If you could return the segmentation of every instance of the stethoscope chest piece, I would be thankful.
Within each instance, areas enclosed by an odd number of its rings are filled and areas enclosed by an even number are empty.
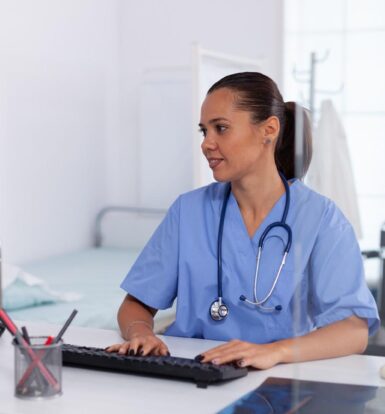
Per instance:
[[[211,304],[210,309],[210,315],[213,320],[218,321],[222,320],[226,318],[229,312],[227,305],[226,305],[220,300],[216,300]]]

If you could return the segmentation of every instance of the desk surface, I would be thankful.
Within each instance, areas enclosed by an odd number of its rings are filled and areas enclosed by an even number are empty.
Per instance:
[[[31,414],[61,414],[89,412],[93,414],[125,411],[131,413],[192,413],[215,413],[246,393],[256,388],[269,376],[342,383],[385,386],[385,381],[379,377],[379,368],[385,364],[385,357],[355,355],[341,358],[303,363],[280,365],[265,371],[252,371],[246,377],[222,384],[212,385],[205,389],[199,389],[193,383],[123,374],[94,371],[67,367],[63,367],[63,395],[59,398],[43,401],[24,401],[13,396],[14,381],[13,352],[10,335],[5,333],[0,339],[0,414],[26,413]],[[117,332],[104,330],[70,327],[65,336],[65,342],[80,345],[104,347],[121,340]],[[219,344],[214,341],[169,337],[163,337],[173,355],[191,358],[203,351]],[[27,323],[31,335],[48,335],[57,333],[60,327],[44,324],[33,324]]]

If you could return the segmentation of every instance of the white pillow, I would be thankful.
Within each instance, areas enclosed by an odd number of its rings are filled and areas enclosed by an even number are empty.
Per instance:
[[[53,290],[42,280],[33,275],[23,271],[21,268],[5,263],[3,263],[2,281],[3,285],[3,307],[7,310],[14,310],[51,303],[72,301],[80,299],[82,295],[72,292],[60,293]]]

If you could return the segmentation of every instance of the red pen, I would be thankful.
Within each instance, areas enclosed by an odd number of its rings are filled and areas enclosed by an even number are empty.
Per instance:
[[[52,343],[54,339],[54,337],[52,336],[48,336],[48,337],[44,344],[46,346],[52,344]]]

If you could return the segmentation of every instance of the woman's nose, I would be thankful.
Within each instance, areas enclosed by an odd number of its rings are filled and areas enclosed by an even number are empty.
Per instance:
[[[201,145],[201,148],[203,152],[209,150],[214,150],[217,148],[217,144],[215,140],[215,139],[212,138],[211,134],[207,134],[204,138]]]

